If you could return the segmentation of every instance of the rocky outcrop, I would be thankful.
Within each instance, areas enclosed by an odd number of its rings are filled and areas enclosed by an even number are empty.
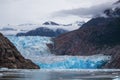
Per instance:
[[[4,67],[12,69],[38,69],[40,68],[31,61],[32,60],[26,59],[24,58],[12,43],[5,37],[0,33],[0,68]]]

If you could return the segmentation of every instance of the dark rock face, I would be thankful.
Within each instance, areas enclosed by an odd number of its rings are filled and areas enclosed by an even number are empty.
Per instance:
[[[59,24],[51,21],[43,23],[43,25],[55,25],[59,26]]]
[[[0,67],[4,67],[12,69],[38,69],[40,68],[36,65],[30,60],[24,58],[12,43],[5,37],[0,33]]]
[[[68,32],[68,31],[63,29],[57,28],[59,29],[53,30],[45,27],[42,27],[38,28],[34,30],[29,31],[26,33],[18,33],[17,36],[44,36],[51,37],[55,37],[61,34]]]
[[[106,68],[120,68],[120,64],[118,63],[120,60],[120,19],[119,17],[117,18],[95,18],[91,20],[85,24],[79,29],[65,34],[61,35],[54,39],[54,45],[50,44],[48,45],[51,49],[52,52],[57,55],[89,55],[100,54],[111,55],[113,58],[110,63],[106,64]],[[113,63],[115,64],[112,64]]]

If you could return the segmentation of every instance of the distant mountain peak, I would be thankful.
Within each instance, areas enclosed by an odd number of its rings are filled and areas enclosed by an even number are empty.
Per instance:
[[[16,29],[7,27],[2,27],[4,28],[0,29],[0,31],[16,31]]]
[[[52,21],[48,21],[44,23],[42,24],[44,25],[60,25],[57,23]]]

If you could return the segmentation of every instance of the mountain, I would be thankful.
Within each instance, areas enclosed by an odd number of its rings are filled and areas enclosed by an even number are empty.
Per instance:
[[[38,69],[40,68],[31,61],[32,60],[26,59],[24,58],[12,43],[5,37],[0,33],[0,45],[1,43],[0,48],[0,68],[7,67],[5,68],[16,69]]]
[[[64,55],[90,55],[100,53],[102,50],[104,54],[104,46],[108,45],[109,47],[115,45],[115,44],[119,44],[120,39],[119,38],[118,34],[120,34],[120,18],[95,18],[91,20],[85,24],[79,29],[74,31],[63,34],[54,39],[54,41],[55,43],[53,47],[54,51],[55,54]],[[103,47],[103,51],[102,49]]]
[[[16,25],[8,25],[4,26],[1,26],[2,28],[1,27],[0,32],[4,35],[8,35],[6,36],[11,35],[16,35],[18,33],[22,32],[26,32],[26,30],[19,29]]]
[[[50,21],[43,23],[43,25],[55,25],[59,26],[60,24]]]
[[[33,30],[31,30],[25,33],[18,33],[17,36],[43,36],[54,37],[59,36],[59,35],[67,32],[70,31],[77,29],[81,27],[81,25],[82,25],[86,22],[81,22],[77,21],[74,23],[65,25],[56,23],[51,21],[47,22],[46,22],[39,26],[37,27],[40,27]]]
[[[120,17],[120,0],[113,4],[114,6],[111,8],[105,10],[104,13],[105,14],[109,17]]]
[[[0,31],[16,31],[16,29],[7,27],[3,27],[5,28],[0,29]]]
[[[7,36],[12,35],[16,35],[18,33],[26,33],[26,32],[34,29],[39,27],[40,25],[41,24],[36,24],[28,23],[24,23],[26,24],[13,25],[9,25],[11,24],[1,26],[0,32],[4,35],[6,36],[7,34]]]
[[[120,15],[120,8],[116,7],[118,8],[112,9],[108,9],[103,12],[109,17],[119,17]]]
[[[26,33],[18,33],[17,36],[42,36],[55,37],[61,34],[68,32],[67,30],[61,29],[59,28],[55,30],[44,27],[39,27],[41,28],[38,28],[34,30],[29,31]]]
[[[8,35],[6,36],[11,35],[15,35],[20,34],[21,35],[28,32],[32,30],[34,30],[41,27],[44,27],[54,31],[57,29],[62,29],[67,31],[71,31],[77,29],[83,24],[85,23],[80,22],[76,22],[69,25],[65,25],[56,23],[57,22],[47,21],[49,22],[45,22],[42,24],[36,24],[28,23],[16,25],[12,25],[8,24],[9,25],[0,26],[1,27],[0,32],[4,35]]]
[[[48,44],[48,46],[51,50],[51,52],[57,55],[88,55],[101,54],[108,55],[112,56],[112,58],[110,62],[106,64],[104,68],[120,68],[120,63],[119,65],[120,57],[120,25],[120,19],[119,12],[120,8],[116,7],[117,8],[112,11],[114,12],[110,12],[108,13],[112,15],[109,15],[105,13],[108,17],[107,18],[101,17],[94,18],[89,21],[82,26],[82,27],[77,30],[63,34],[59,36],[54,39],[54,44]]]

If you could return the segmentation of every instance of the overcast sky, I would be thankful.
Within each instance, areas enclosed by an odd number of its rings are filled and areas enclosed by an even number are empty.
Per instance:
[[[87,20],[87,19],[92,16],[85,16],[86,15],[90,15],[96,13],[97,13],[103,9],[104,7],[108,7],[114,2],[118,0],[0,0],[0,24],[13,24],[30,23],[41,23],[45,21],[55,21],[61,23],[69,23],[80,20]],[[99,10],[95,9],[97,8],[101,9]],[[85,10],[89,11],[89,13],[85,11]],[[80,16],[83,16],[84,13],[84,18]],[[92,11],[90,10],[93,9]],[[102,5],[102,9],[101,7]]]

